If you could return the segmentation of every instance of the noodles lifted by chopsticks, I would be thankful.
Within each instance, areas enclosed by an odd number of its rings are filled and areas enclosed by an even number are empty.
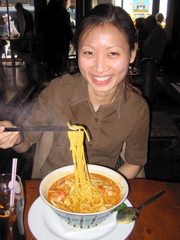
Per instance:
[[[72,131],[68,131],[68,135],[70,142],[70,149],[72,152],[72,157],[74,165],[75,182],[76,194],[78,196],[80,195],[82,191],[86,191],[89,187],[90,189],[91,184],[88,171],[86,162],[85,158],[83,142],[84,142],[84,132],[89,142],[90,138],[89,135],[85,129],[85,128],[81,126],[73,125],[70,126],[68,122],[68,126],[70,130],[74,130]]]
[[[91,139],[84,127],[80,126],[72,125],[71,127],[68,123],[69,128],[75,131],[68,131],[68,135],[70,142],[70,149],[72,152],[72,156],[74,164],[75,184],[75,191],[76,193],[74,197],[75,206],[79,205],[79,212],[96,212],[104,210],[111,207],[115,204],[117,199],[119,200],[118,196],[117,191],[118,187],[114,193],[117,194],[117,197],[108,195],[106,190],[112,190],[110,189],[105,189],[105,185],[109,185],[104,177],[103,180],[99,175],[93,174],[89,174],[84,152],[84,133],[85,133],[88,141]],[[112,180],[110,185],[116,185]]]
[[[68,135],[70,142],[70,149],[72,152],[72,156],[74,164],[74,174],[69,174],[53,183],[49,190],[48,194],[49,200],[55,207],[60,208],[67,211],[74,212],[84,213],[99,212],[107,209],[112,207],[118,203],[120,198],[120,190],[117,184],[111,179],[99,174],[89,173],[88,168],[86,162],[83,143],[84,143],[84,132],[89,142],[90,138],[89,135],[85,129],[81,126],[72,125],[71,127],[68,123],[68,126],[71,131],[68,131]]]

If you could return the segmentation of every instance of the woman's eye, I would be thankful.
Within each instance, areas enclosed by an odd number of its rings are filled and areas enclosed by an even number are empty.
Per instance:
[[[87,52],[84,52],[84,54],[89,55],[93,55],[93,52],[89,51],[85,51]]]
[[[111,52],[110,55],[114,56],[119,55],[117,52]]]

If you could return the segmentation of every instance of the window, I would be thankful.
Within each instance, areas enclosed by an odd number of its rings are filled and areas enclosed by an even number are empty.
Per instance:
[[[168,0],[160,0],[159,11],[159,13],[162,13],[164,17],[164,19],[162,23],[162,26],[165,27],[166,23],[167,8]]]
[[[68,0],[68,2],[67,11],[68,11],[70,15],[70,19],[72,27],[74,27],[76,24],[76,1],[74,0]]]

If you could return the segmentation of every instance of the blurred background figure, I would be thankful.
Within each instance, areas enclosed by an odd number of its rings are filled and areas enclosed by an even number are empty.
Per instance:
[[[23,8],[22,2],[21,4],[20,2],[15,4],[15,9],[17,10],[16,14],[17,22],[18,29],[20,33],[20,37],[28,38],[30,39],[34,38],[34,22],[32,14],[27,9]]]
[[[17,27],[20,34],[20,38],[24,40],[25,41],[19,41],[19,47],[18,45],[18,41],[17,41],[16,45],[17,51],[18,49],[22,56],[22,57],[26,64],[35,58],[35,43],[34,24],[34,20],[32,14],[27,9],[23,8],[23,7],[22,3],[19,2],[15,4],[15,8],[17,11],[16,13]]]
[[[71,28],[70,17],[69,13],[66,9],[68,0],[50,0],[49,4],[40,10],[38,14],[38,23],[39,33],[41,33],[40,46],[41,44],[41,55],[42,59],[47,65],[47,72],[50,77],[59,76],[66,72],[67,72],[67,65],[69,49],[69,43],[73,36]]]
[[[8,14],[5,14],[2,16],[4,21],[3,35],[1,35],[5,38],[10,36],[11,37],[19,37],[20,34],[19,33],[16,28],[14,24],[14,21],[11,21],[11,17],[10,15],[8,20]],[[4,47],[4,52],[6,57],[7,57],[7,53],[10,46],[9,40],[7,43],[4,39],[4,41],[2,41],[2,43]]]
[[[20,35],[16,28],[14,24],[14,21],[11,21],[11,16],[9,16],[9,22],[8,20],[8,14],[6,14],[2,16],[5,24],[4,23],[3,33],[4,35],[14,37],[18,37]],[[10,22],[10,27],[9,29],[9,24]],[[10,33],[9,31],[10,30]]]
[[[138,36],[138,40],[139,48],[141,48],[141,45],[144,44],[145,40],[147,39],[148,35],[149,34],[147,29],[145,28],[144,23],[144,18],[139,18],[135,19],[135,25],[137,30]]]
[[[162,27],[158,26],[157,22],[154,16],[152,15],[151,15],[144,20],[145,28],[148,30],[149,34],[147,38],[142,47],[142,56],[143,58],[148,57],[153,58],[157,60],[158,66],[160,66],[161,60],[163,56],[164,50],[167,43],[167,36],[165,31]]]
[[[162,25],[162,23],[164,19],[164,17],[162,13],[157,13],[156,15],[156,19],[157,23],[160,27],[164,27]]]
[[[138,18],[136,19],[135,19],[134,23],[137,30],[138,46],[138,47],[135,60],[131,65],[132,71],[133,72],[135,71],[136,73],[136,69],[139,68],[139,63],[142,57],[142,47],[144,43],[147,38],[149,33],[148,32],[144,25],[144,18]]]

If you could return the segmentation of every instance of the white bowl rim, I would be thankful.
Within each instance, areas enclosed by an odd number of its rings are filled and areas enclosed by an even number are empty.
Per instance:
[[[43,178],[40,184],[39,189],[40,195],[43,200],[48,206],[52,208],[56,211],[59,211],[66,214],[82,216],[92,216],[109,212],[110,211],[112,212],[114,209],[122,203],[124,202],[128,195],[129,191],[129,186],[126,179],[118,172],[117,171],[112,169],[105,166],[98,165],[94,164],[87,164],[89,169],[90,174],[91,172],[91,168],[95,167],[102,170],[102,169],[106,169],[111,172],[114,172],[114,174],[119,175],[122,179],[124,185],[127,190],[123,197],[123,198],[120,199],[119,203],[115,205],[111,208],[107,209],[103,211],[90,213],[81,213],[66,211],[61,209],[54,206],[44,197],[42,192],[42,188],[45,182],[49,177],[55,175],[53,174],[59,173],[60,169],[62,170],[72,168],[72,169],[67,171],[68,174],[69,174],[73,172],[74,168],[74,165],[70,165],[59,168],[51,172]],[[112,178],[110,175],[108,176],[111,178]],[[67,174],[63,174],[66,175],[67,175]]]

